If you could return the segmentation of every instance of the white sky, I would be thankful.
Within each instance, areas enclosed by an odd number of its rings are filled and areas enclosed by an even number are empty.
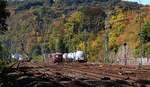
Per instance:
[[[150,6],[150,0],[122,0],[125,1],[131,1],[140,3],[145,4],[149,4]]]

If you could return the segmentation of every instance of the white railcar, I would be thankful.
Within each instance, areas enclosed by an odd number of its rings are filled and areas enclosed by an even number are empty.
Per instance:
[[[23,60],[23,56],[21,54],[17,53],[13,54],[11,54],[11,58],[19,61]]]
[[[76,61],[85,60],[85,55],[83,51],[75,51],[77,52],[65,53],[63,55],[63,59],[65,60],[69,60]]]
[[[82,51],[77,51],[75,56],[76,58],[76,60],[84,60],[84,52]]]

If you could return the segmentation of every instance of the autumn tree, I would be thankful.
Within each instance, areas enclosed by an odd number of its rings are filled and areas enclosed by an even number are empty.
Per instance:
[[[126,16],[123,9],[117,9],[114,13],[114,15],[112,15],[109,22],[111,25],[111,29],[109,35],[110,39],[109,37],[109,41],[110,49],[112,49],[112,51],[117,51],[119,45],[122,44],[123,44],[123,40],[124,39],[120,38],[120,36],[125,30],[127,22],[126,17]]]

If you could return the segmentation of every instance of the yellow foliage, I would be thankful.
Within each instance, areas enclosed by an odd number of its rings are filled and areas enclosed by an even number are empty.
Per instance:
[[[96,41],[93,41],[91,45],[92,48],[96,48],[98,44]]]
[[[84,50],[85,49],[85,45],[82,41],[77,48],[79,50]]]
[[[37,37],[37,41],[38,43],[42,41],[42,37],[40,36],[41,37]]]
[[[110,47],[111,47],[116,44],[117,35],[115,33],[111,32],[109,35],[110,39],[109,37],[109,43]]]
[[[81,20],[84,18],[84,14],[82,12],[78,11],[75,12],[69,17],[68,21],[71,22],[75,22],[80,23],[84,20]]]

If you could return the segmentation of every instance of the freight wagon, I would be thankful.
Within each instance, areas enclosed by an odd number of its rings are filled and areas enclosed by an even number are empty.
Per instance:
[[[68,62],[81,62],[79,63],[83,62],[87,62],[85,58],[85,53],[82,51],[75,51],[77,52],[67,53],[60,53],[56,52],[58,53],[52,53],[48,55],[50,56],[48,56],[51,62],[55,63]]]

